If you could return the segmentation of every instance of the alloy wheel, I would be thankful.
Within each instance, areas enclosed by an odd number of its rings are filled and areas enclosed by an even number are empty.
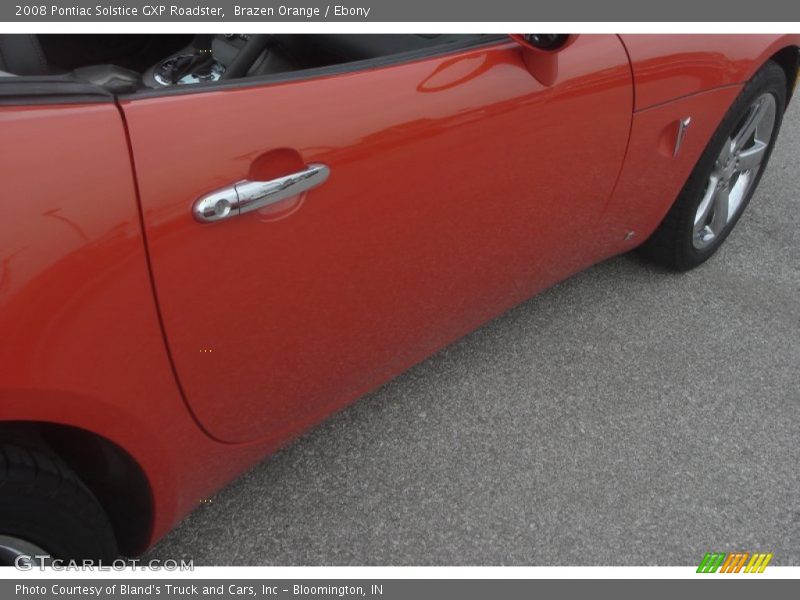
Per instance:
[[[756,179],[767,154],[776,124],[777,106],[775,96],[770,93],[764,93],[753,102],[742,119],[725,142],[707,182],[703,196],[695,214],[693,234],[693,246],[699,250],[705,249],[724,233],[729,224],[733,222],[741,209]]]

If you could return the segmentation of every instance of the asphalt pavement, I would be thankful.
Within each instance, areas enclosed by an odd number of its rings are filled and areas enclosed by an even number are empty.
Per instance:
[[[369,395],[250,471],[193,513],[148,554],[148,558],[187,558],[199,565],[361,565],[684,565],[697,564],[707,550],[774,552],[773,564],[800,564],[800,98],[790,109],[770,164],[749,209],[713,260],[686,275],[664,272],[631,255],[612,259],[576,276],[507,313]]]

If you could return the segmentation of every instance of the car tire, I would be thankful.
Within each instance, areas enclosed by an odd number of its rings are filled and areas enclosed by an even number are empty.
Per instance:
[[[13,565],[17,557],[35,552],[64,560],[91,560],[108,562],[117,557],[117,547],[113,530],[105,511],[91,492],[61,459],[44,449],[24,447],[16,444],[2,443],[0,447],[0,565]]]
[[[787,82],[783,68],[769,60],[744,87],[725,115],[673,205],[655,232],[639,249],[640,253],[657,264],[678,271],[686,271],[703,263],[713,255],[731,232],[744,211],[759,183],[767,164],[779,132],[787,100]],[[760,155],[760,161],[755,169],[736,171],[738,167],[748,166]],[[747,130],[753,121],[757,121],[754,131],[748,135]],[[773,122],[769,128],[770,114]]]

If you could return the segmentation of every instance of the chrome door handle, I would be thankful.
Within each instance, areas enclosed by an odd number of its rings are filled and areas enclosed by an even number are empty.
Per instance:
[[[192,213],[196,220],[202,223],[210,223],[226,219],[265,207],[300,194],[321,184],[328,178],[330,171],[329,166],[319,163],[309,165],[301,171],[267,181],[253,181],[245,180],[202,196],[193,203]]]

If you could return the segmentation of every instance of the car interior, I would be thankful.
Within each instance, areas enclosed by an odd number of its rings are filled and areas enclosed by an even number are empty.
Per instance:
[[[83,34],[0,34],[0,77],[32,77],[83,82],[101,86],[115,93],[127,93],[253,77],[261,77],[371,60],[438,48],[459,47],[490,36],[451,34],[396,34],[384,35],[362,34],[252,34],[201,35]]]

